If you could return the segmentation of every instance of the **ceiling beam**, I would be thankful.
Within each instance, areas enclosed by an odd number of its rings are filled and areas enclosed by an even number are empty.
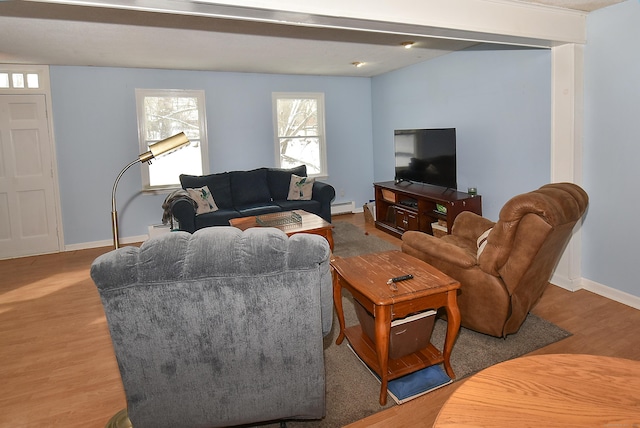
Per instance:
[[[207,0],[189,1],[167,0],[78,0],[28,0],[43,3],[53,3],[199,16],[203,16],[295,26],[341,29],[383,33],[411,35],[537,47],[550,47],[567,43],[583,44],[586,40],[586,13],[514,1],[496,0],[395,0],[391,3],[387,0],[324,0],[320,2],[308,2],[296,0]]]

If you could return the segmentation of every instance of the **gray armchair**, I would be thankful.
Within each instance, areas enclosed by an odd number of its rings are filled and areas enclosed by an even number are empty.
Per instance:
[[[320,419],[325,413],[325,383],[323,337],[330,332],[333,314],[328,242],[320,236],[300,234],[289,237],[275,228],[254,228],[243,232],[230,226],[200,229],[192,235],[185,232],[172,232],[147,241],[140,247],[124,247],[100,256],[91,266],[91,275],[98,289],[105,311],[126,395],[129,419],[135,428],[154,427],[217,427],[287,419]]]

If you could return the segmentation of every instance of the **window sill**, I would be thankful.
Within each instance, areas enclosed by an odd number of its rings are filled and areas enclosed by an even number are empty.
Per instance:
[[[173,185],[175,186],[165,186],[159,187],[161,186],[150,188],[146,188],[142,190],[143,195],[144,194],[151,195],[168,194],[176,190],[180,190],[182,188],[178,185]]]

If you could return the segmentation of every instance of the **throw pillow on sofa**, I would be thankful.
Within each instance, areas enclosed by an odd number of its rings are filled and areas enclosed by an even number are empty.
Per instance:
[[[208,187],[219,209],[233,209],[233,202],[231,193],[230,174],[229,172],[225,172],[200,176],[195,176],[182,174],[179,176],[181,185],[183,189],[193,188]]]
[[[219,210],[216,204],[208,187],[205,186],[200,188],[188,188],[186,189],[191,199],[192,199],[197,203],[196,215],[202,214]]]
[[[302,177],[292,174],[291,177],[289,192],[287,200],[311,200],[312,196],[312,191],[314,180],[313,178],[306,177]]]
[[[303,164],[293,168],[269,168],[267,172],[267,181],[272,199],[275,201],[282,201],[286,200],[289,192],[291,177],[292,173],[300,177],[307,177],[307,172],[306,165]]]

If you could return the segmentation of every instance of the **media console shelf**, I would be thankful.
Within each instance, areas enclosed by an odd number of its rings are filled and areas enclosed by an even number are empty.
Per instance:
[[[446,224],[447,233],[450,233],[455,218],[461,211],[471,211],[482,216],[482,204],[480,195],[472,196],[467,193],[432,185],[404,182],[396,184],[395,181],[374,183],[376,219],[375,224],[377,228],[400,237],[406,230],[417,230],[433,235],[432,224],[439,221]]]

